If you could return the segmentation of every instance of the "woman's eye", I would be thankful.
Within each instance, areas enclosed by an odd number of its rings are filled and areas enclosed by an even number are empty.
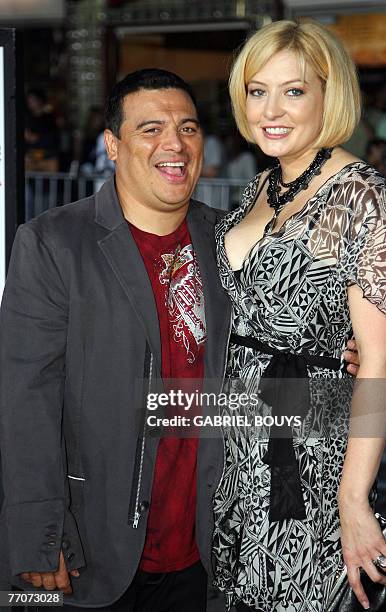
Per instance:
[[[292,88],[286,91],[287,94],[292,97],[298,97],[304,94],[304,92],[302,89],[296,88]]]
[[[258,88],[256,89],[250,89],[248,92],[249,95],[255,97],[260,97],[264,95],[264,90]]]

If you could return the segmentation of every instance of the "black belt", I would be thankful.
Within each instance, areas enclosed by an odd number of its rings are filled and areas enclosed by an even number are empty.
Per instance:
[[[260,396],[263,401],[272,407],[272,416],[293,415],[305,416],[310,405],[307,365],[335,370],[339,370],[341,366],[341,360],[331,357],[314,355],[304,352],[297,354],[278,350],[266,344],[251,336],[242,336],[235,334],[231,334],[230,339],[232,343],[250,348],[273,356],[261,378]],[[271,467],[271,483],[269,517],[271,521],[287,519],[293,519],[304,520],[306,516],[298,466],[293,446],[292,431],[288,424],[279,428],[272,425],[267,451],[262,460]],[[281,379],[294,379],[299,379],[296,388],[296,396],[287,389],[280,383]]]

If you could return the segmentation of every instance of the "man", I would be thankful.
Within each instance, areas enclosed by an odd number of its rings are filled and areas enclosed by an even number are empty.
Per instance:
[[[108,181],[96,196],[50,211],[18,229],[2,309],[2,375],[1,442],[5,496],[1,535],[1,573],[21,588],[39,587],[63,589],[68,604],[91,607],[108,606],[123,596],[128,610],[205,610],[206,575],[199,560],[210,570],[211,496],[221,474],[222,441],[201,439],[197,456],[196,439],[147,438],[137,424],[149,383],[157,391],[156,379],[167,378],[222,378],[229,324],[229,305],[219,283],[213,252],[215,211],[190,200],[201,170],[202,136],[191,89],[178,76],[159,70],[145,70],[129,75],[114,87],[107,106],[106,148],[116,167],[115,179]]]
[[[190,199],[201,170],[202,136],[190,87],[176,75],[160,70],[144,70],[131,74],[115,86],[107,106],[106,148],[116,167],[115,179],[108,181],[96,196],[48,212],[19,229],[13,251],[1,314],[1,445],[5,499],[0,526],[0,576],[23,588],[62,589],[68,605],[140,612],[199,612],[205,610],[206,578],[201,563],[209,573],[213,524],[211,499],[222,472],[223,441],[148,437],[145,425],[147,393],[161,390],[159,379],[217,379],[221,385],[230,325],[230,307],[218,279],[214,253],[215,211]]]

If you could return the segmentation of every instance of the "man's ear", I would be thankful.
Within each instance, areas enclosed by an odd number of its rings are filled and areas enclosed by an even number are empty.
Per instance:
[[[116,136],[108,129],[104,129],[104,141],[106,150],[108,157],[111,161],[116,161],[118,152],[118,140]]]

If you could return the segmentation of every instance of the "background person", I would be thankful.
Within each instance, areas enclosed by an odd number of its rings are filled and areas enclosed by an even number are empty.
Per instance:
[[[26,100],[25,135],[25,160],[26,170],[47,172],[57,172],[59,168],[58,147],[59,143],[58,138],[58,130],[53,113],[47,107],[47,96],[42,90],[36,89],[32,89],[27,93]]]
[[[203,163],[201,171],[201,176],[204,178],[215,178],[222,176],[226,160],[226,151],[221,138],[216,132],[213,126],[213,119],[204,109],[200,113],[200,120],[203,131],[204,139],[204,148]]]
[[[251,180],[255,175],[257,171],[257,164],[256,157],[250,149],[245,141],[238,132],[234,132],[229,139],[228,152],[229,150],[228,161],[226,165],[226,177],[232,179],[244,179],[247,181]]]
[[[78,153],[80,170],[82,174],[91,174],[94,172],[94,168],[96,156],[96,143],[97,137],[104,131],[104,116],[103,109],[94,105],[89,108],[82,134],[81,140],[78,144],[79,151]]]

